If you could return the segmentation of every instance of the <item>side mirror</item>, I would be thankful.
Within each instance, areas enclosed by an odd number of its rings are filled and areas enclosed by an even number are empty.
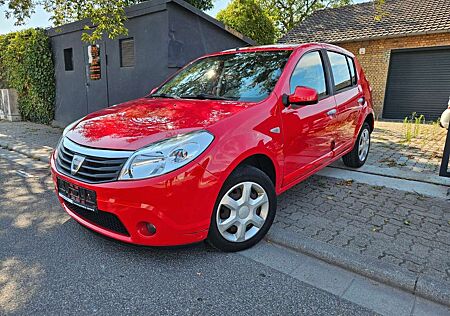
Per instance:
[[[293,94],[283,96],[283,102],[286,107],[292,104],[304,106],[307,105],[317,104],[319,100],[318,92],[315,89],[307,87],[301,86],[297,86]]]

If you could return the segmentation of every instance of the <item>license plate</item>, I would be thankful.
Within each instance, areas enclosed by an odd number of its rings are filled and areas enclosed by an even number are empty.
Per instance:
[[[76,205],[85,209],[95,212],[97,211],[97,207],[96,192],[76,185],[66,181],[59,178],[57,180],[57,184],[59,196],[68,202]]]

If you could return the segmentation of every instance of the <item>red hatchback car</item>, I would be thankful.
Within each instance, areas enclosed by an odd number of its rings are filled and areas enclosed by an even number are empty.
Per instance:
[[[305,44],[240,48],[221,52],[199,58],[186,66],[146,97],[111,107],[89,115],[67,127],[51,159],[51,168],[57,194],[63,207],[76,221],[97,232],[122,241],[142,245],[163,246],[193,243],[206,239],[214,246],[224,251],[237,251],[250,247],[263,238],[274,220],[278,195],[341,157],[348,167],[361,167],[367,159],[374,122],[371,89],[359,64],[353,54],[339,47],[326,44]]]

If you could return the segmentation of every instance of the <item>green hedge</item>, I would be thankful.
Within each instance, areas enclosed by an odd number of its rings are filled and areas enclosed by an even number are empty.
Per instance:
[[[11,33],[0,37],[0,79],[1,85],[16,89],[18,93],[19,101],[19,107],[22,119],[45,124],[50,123],[54,117],[55,87],[54,68],[50,40],[43,29],[27,29],[27,30]]]

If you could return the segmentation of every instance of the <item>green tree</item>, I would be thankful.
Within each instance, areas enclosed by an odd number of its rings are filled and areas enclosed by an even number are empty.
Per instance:
[[[123,23],[126,21],[125,8],[130,5],[145,1],[147,0],[0,0],[0,5],[6,5],[7,9],[5,14],[6,18],[14,19],[16,25],[23,25],[35,12],[36,6],[43,6],[44,9],[51,14],[51,18],[54,26],[59,26],[63,24],[83,19],[88,19],[83,36],[83,41],[95,42],[101,39],[104,34],[111,38],[115,38],[121,35],[125,35],[128,33]],[[186,0],[187,2],[201,10],[207,10],[213,8],[213,0]]]
[[[345,5],[351,4],[353,0],[258,0],[260,5],[266,13],[272,20],[278,31],[278,36],[286,33],[312,13],[317,10],[329,7],[339,7]]]
[[[258,4],[253,0],[233,0],[226,8],[218,13],[216,18],[224,23],[224,24],[249,37],[261,44],[270,44],[274,42],[275,38],[275,28],[271,20]]]

